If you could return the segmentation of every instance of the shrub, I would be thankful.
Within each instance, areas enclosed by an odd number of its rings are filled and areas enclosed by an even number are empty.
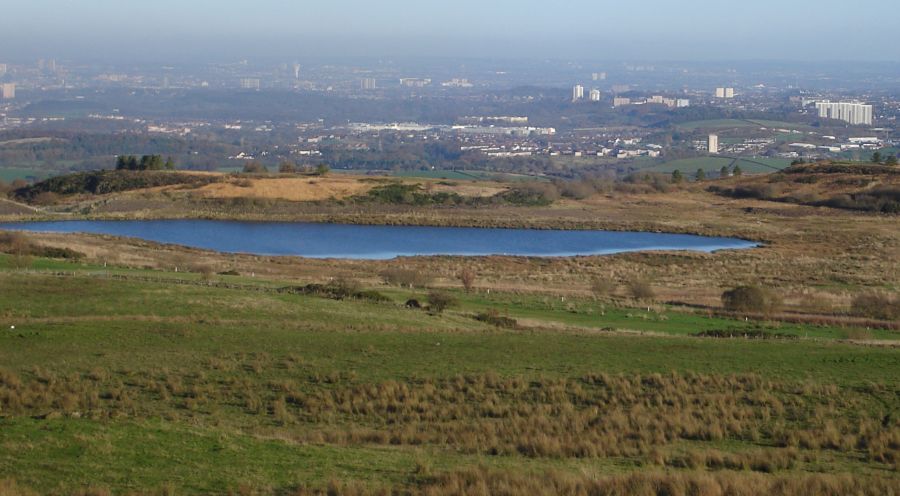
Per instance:
[[[429,307],[429,311],[436,314],[440,314],[446,309],[456,304],[456,301],[454,297],[444,292],[433,291],[428,294]]]
[[[458,274],[457,276],[464,288],[466,292],[470,292],[474,287],[475,282],[476,278],[476,274],[473,269],[467,268],[463,268]]]
[[[49,191],[45,191],[39,193],[32,198],[32,202],[37,205],[44,206],[49,206],[58,203],[59,199],[59,195],[53,192]]]
[[[773,200],[779,197],[779,190],[775,185],[769,184],[751,184],[749,185],[738,186],[734,188],[723,188],[716,186],[711,186],[708,190],[713,193],[738,199],[750,199]]]
[[[558,188],[554,184],[537,182],[533,182],[518,186],[498,195],[499,199],[514,205],[527,206],[547,206],[559,199],[560,195]]]
[[[432,278],[428,275],[422,272],[412,269],[392,268],[381,271],[380,275],[386,284],[403,286],[411,288],[419,287],[423,287],[430,283]]]
[[[591,285],[591,289],[592,293],[596,296],[608,296],[612,294],[616,289],[617,285],[615,281],[608,279],[597,277],[592,280]]]
[[[496,309],[491,309],[486,312],[480,313],[475,316],[475,319],[482,322],[502,328],[514,329],[518,327],[518,322],[514,319],[506,316],[502,316]]]
[[[557,184],[560,193],[563,197],[577,199],[584,199],[593,195],[596,191],[591,181],[568,181]]]
[[[851,312],[855,315],[871,318],[886,320],[896,320],[900,319],[900,298],[892,298],[889,294],[871,292],[857,295],[853,298],[851,306]]]
[[[389,297],[377,291],[373,290],[365,290],[356,292],[353,296],[356,298],[378,303],[383,303],[392,302],[393,300]]]
[[[253,174],[267,173],[268,169],[262,164],[258,162],[252,161],[248,163],[243,167],[243,172]]]
[[[774,293],[766,289],[755,286],[741,286],[725,291],[722,295],[722,303],[725,308],[732,311],[741,312],[770,313],[778,310],[781,304],[780,298]]]
[[[641,300],[651,299],[655,297],[655,293],[650,283],[643,279],[636,278],[629,281],[627,284],[628,291],[631,296],[636,299]]]

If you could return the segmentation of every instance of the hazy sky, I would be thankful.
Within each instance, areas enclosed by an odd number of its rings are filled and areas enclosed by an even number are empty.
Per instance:
[[[0,10],[0,58],[93,56],[98,59],[115,56],[154,58],[200,56],[310,55],[385,56],[420,55],[493,57],[497,56],[610,59],[687,60],[781,59],[786,60],[900,60],[900,47],[892,28],[900,12],[899,0],[680,0],[554,0],[331,0],[9,0]]]

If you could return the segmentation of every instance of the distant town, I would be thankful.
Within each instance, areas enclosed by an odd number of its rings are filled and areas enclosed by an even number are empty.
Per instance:
[[[284,162],[352,171],[470,169],[538,175],[625,174],[639,170],[669,171],[685,160],[703,158],[701,165],[714,174],[740,163],[766,172],[786,167],[791,161],[826,159],[866,160],[875,150],[891,156],[897,143],[895,124],[900,108],[895,76],[872,69],[868,79],[843,84],[838,66],[828,78],[807,76],[801,68],[612,63],[556,65],[449,61],[256,63],[246,60],[190,66],[101,66],[51,59],[0,64],[0,158],[4,158],[4,178],[34,180],[75,170],[107,168],[120,153],[171,155],[180,168],[204,170],[239,170],[249,161],[273,168]]]

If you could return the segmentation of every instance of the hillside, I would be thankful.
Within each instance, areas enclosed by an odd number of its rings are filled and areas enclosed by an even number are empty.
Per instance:
[[[790,167],[780,173],[763,176],[742,177],[715,183],[708,188],[711,192],[734,198],[750,198],[807,205],[892,214],[900,213],[900,168],[876,165],[825,163]]]

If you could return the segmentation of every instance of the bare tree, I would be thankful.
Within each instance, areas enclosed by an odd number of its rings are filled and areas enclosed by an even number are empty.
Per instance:
[[[477,275],[476,275],[475,271],[469,268],[464,268],[456,275],[462,284],[466,292],[470,292],[474,287]]]

